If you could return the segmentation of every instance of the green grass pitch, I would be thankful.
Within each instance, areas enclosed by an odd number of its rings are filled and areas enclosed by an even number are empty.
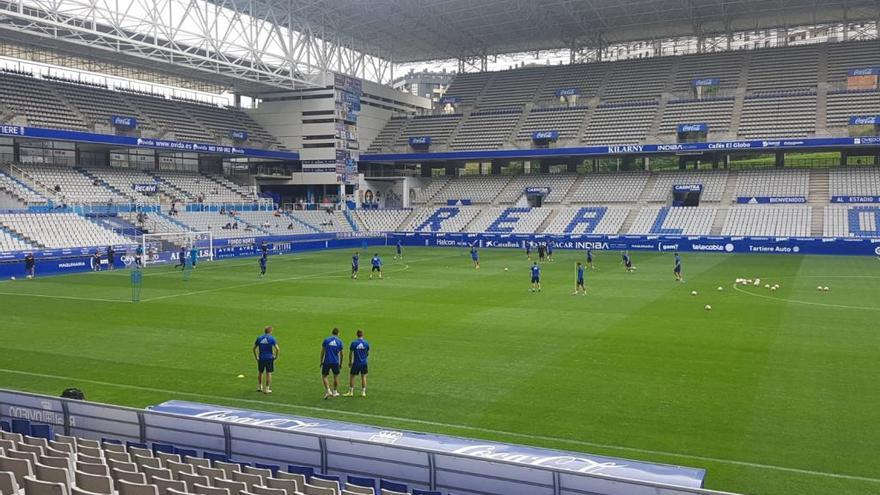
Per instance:
[[[575,263],[583,253],[557,251],[555,262],[543,264],[543,293],[529,293],[529,265],[522,251],[482,249],[482,270],[474,270],[465,248],[407,249],[403,261],[393,259],[393,247],[383,247],[386,280],[349,279],[350,250],[271,256],[267,278],[259,279],[257,258],[202,263],[187,282],[169,266],[147,268],[140,304],[131,304],[127,270],[0,282],[0,386],[56,395],[67,386],[80,386],[91,400],[141,407],[175,398],[481,438],[706,468],[708,488],[758,494],[880,494],[880,262],[875,258],[762,255],[683,254],[685,284],[673,282],[671,253],[632,253],[638,272],[625,274],[617,253],[596,252],[597,271],[587,273],[588,296],[573,296]],[[346,343],[360,326],[372,344],[370,397],[324,400],[318,371],[320,342],[337,325]],[[281,350],[271,397],[257,394],[251,344],[267,323],[275,326]],[[762,278],[762,287],[733,287],[739,278]],[[362,252],[362,267],[367,268],[372,251]],[[763,283],[780,284],[778,291],[763,289]]]

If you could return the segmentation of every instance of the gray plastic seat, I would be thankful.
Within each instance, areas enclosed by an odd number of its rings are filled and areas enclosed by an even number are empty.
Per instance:
[[[105,495],[113,495],[113,481],[109,476],[105,476],[86,473],[79,471],[74,472],[75,484],[77,487],[90,492]]]
[[[154,485],[132,483],[122,480],[117,482],[117,488],[120,495],[158,495],[158,488]]]

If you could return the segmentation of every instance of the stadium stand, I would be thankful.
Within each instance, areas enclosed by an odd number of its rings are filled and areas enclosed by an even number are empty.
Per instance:
[[[521,106],[532,101],[546,75],[545,67],[534,68],[528,67],[521,69],[503,71],[494,73],[486,92],[478,100],[477,107],[482,110],[500,109]]]
[[[8,232],[0,228],[0,252],[22,251],[32,249],[33,246]]]
[[[827,96],[826,123],[827,128],[847,128],[849,124],[849,118],[853,116],[873,116],[880,115],[880,91],[874,90],[866,90],[854,91],[838,90],[829,92]],[[846,135],[845,131],[840,133]]]
[[[510,204],[514,203],[524,195],[527,188],[532,187],[544,187],[549,188],[549,194],[545,196],[543,201],[546,203],[561,203],[568,194],[578,177],[573,174],[532,174],[515,176],[499,194],[496,198],[496,202],[500,204]]]
[[[722,235],[739,236],[783,236],[804,237],[810,235],[811,228],[812,208],[805,206],[796,206],[792,205],[778,206],[748,205],[750,206],[738,206],[729,209],[722,231]]]
[[[88,176],[80,169],[64,166],[39,164],[41,165],[21,165],[20,169],[32,180],[47,190],[53,191],[57,198],[68,203],[112,203],[127,202],[128,198],[112,190],[100,181]]]
[[[513,207],[509,208],[497,207],[490,207],[482,210],[481,214],[468,226],[467,231],[477,233],[481,232],[504,233],[530,233],[537,232],[540,226],[552,211],[550,208],[541,208]]]
[[[52,83],[59,93],[65,97],[87,120],[88,127],[94,128],[96,124],[110,125],[110,119],[112,115],[134,117],[138,119],[138,127],[144,136],[148,136],[161,134],[160,129],[156,128],[154,124],[123,98],[120,93],[100,88],[90,85],[81,84],[55,79]]]
[[[434,203],[444,204],[450,201],[469,200],[474,203],[491,203],[512,178],[511,176],[463,176],[453,180],[449,181],[432,199]]]
[[[585,234],[614,235],[620,232],[630,211],[628,208],[595,206],[593,207],[569,208],[559,208],[557,214],[545,229],[543,233],[558,234]]]
[[[183,224],[191,230],[198,231],[210,231],[215,238],[229,238],[252,237],[258,234],[265,235],[265,231],[244,221],[236,216],[228,214],[222,214],[218,212],[179,212],[173,219]],[[231,228],[223,228],[229,224]]]
[[[833,169],[829,173],[830,196],[880,196],[880,169],[873,167],[866,167],[864,168],[847,168]]]
[[[319,230],[296,219],[290,216],[272,211],[244,211],[236,212],[235,216],[245,222],[273,235],[315,234]]]
[[[49,85],[36,78],[12,74],[0,70],[0,113],[9,113],[25,117],[29,126],[84,131],[88,130],[81,118],[70,110],[70,106],[65,104],[51,89]],[[1,112],[5,108],[8,112]]]
[[[544,131],[559,131],[559,140],[566,140],[576,138],[579,130],[587,115],[588,107],[583,106],[563,108],[535,108],[531,110],[523,123],[520,127],[516,137],[516,141],[531,141],[533,132]]]
[[[9,176],[4,173],[0,172],[0,190],[5,191],[25,203],[46,203],[47,199],[32,189],[26,186],[22,183]]]
[[[741,139],[758,139],[794,137],[805,137],[815,134],[816,126],[816,95],[813,90],[796,92],[772,93],[765,93],[747,96],[745,100],[738,134]]]
[[[605,101],[630,101],[644,99],[656,98],[667,89],[668,80],[671,74],[672,60],[669,56],[649,59],[638,59],[626,60],[609,64],[610,73],[599,96]]]
[[[562,89],[577,89],[580,97],[586,99],[596,97],[604,79],[609,64],[572,64],[548,68],[544,86],[535,99],[539,103],[559,101],[555,91]]]
[[[10,214],[0,214],[0,225],[35,247],[56,248],[84,247],[133,244],[127,239],[90,221],[83,217],[73,213],[12,213]]]
[[[127,169],[115,169],[103,167],[90,167],[83,169],[85,173],[101,182],[128,200],[137,203],[155,203],[157,200],[156,196],[151,196],[134,190],[133,185],[140,185],[159,184],[155,177],[143,171]]]
[[[658,102],[654,100],[646,101],[631,101],[619,103],[603,103],[594,110],[582,140],[586,144],[636,144],[645,140],[658,110]]]
[[[669,101],[663,114],[658,133],[663,141],[671,141],[677,133],[677,125],[682,124],[704,123],[709,125],[709,133],[727,135],[731,129],[731,122],[735,101],[734,97],[727,97],[704,100],[679,100]]]
[[[819,69],[818,65],[820,46],[816,45],[801,46],[778,48],[770,50],[755,50],[751,55],[749,67],[747,87],[749,91],[767,91],[813,89],[817,86]]]
[[[653,174],[654,180],[653,187],[647,197],[647,201],[658,202],[669,200],[674,185],[700,184],[704,187],[701,196],[701,202],[720,202],[723,196],[728,177],[727,171],[677,172],[661,172]]]
[[[569,199],[571,203],[632,203],[638,201],[650,175],[646,173],[621,173],[619,174],[598,174],[587,176],[570,194]]]
[[[395,116],[390,119],[370,144],[366,152],[373,153],[381,152],[394,144],[397,137],[406,126],[408,119],[403,116]]]
[[[844,43],[832,43],[827,45],[827,81],[834,87],[845,83],[849,69],[875,67],[880,56],[880,40],[865,40],[863,41],[852,41]]]
[[[386,209],[382,210],[357,210],[355,217],[360,230],[375,232],[392,232],[398,230],[401,225],[412,212],[412,209]]]
[[[5,495],[223,495],[244,493],[258,495],[441,495],[437,492],[414,489],[410,491],[406,485],[395,481],[364,476],[360,473],[332,475],[318,472],[309,466],[289,465],[285,471],[281,465],[237,462],[219,453],[182,449],[170,444],[128,442],[124,443],[109,439],[96,440],[55,434],[52,428],[28,423],[28,434],[0,431],[0,487]],[[30,434],[32,430],[40,435]]]
[[[219,182],[208,175],[185,172],[167,171],[162,171],[155,176],[168,186],[162,189],[180,200],[205,203],[237,203],[254,201],[255,197],[242,194],[239,190],[235,190],[226,185]]]
[[[714,221],[717,209],[712,207],[658,207],[652,206],[641,209],[629,230],[630,234],[682,235],[709,235]]]
[[[460,123],[462,115],[458,114],[450,114],[446,115],[437,115],[415,116],[409,119],[394,144],[395,147],[408,147],[410,137],[421,136],[430,136],[432,139],[431,147],[441,147],[447,145],[451,136]]]
[[[494,73],[484,72],[476,73],[463,73],[454,78],[445,92],[445,96],[450,97],[459,98],[462,106],[473,106],[491,78]]]
[[[341,211],[337,210],[309,210],[307,211],[294,211],[287,213],[291,217],[314,228],[318,231],[327,232],[349,232],[353,231],[353,227],[349,221]]]
[[[675,74],[675,80],[673,84],[673,92],[677,95],[692,95],[693,80],[712,78],[720,80],[718,89],[723,92],[728,92],[736,89],[739,85],[741,74],[745,65],[744,56],[741,52],[722,52],[709,55],[696,54],[692,55],[684,55],[679,58],[678,68]]]
[[[513,108],[495,110],[472,113],[469,118],[463,122],[450,146],[454,150],[484,150],[495,149],[501,146],[504,142],[509,141],[515,127],[521,116],[521,110]]]
[[[803,169],[796,169],[785,171],[759,169],[757,170],[743,170],[739,172],[736,188],[735,196],[744,198],[757,197],[790,197],[797,196],[808,197],[810,178],[809,170]]]
[[[422,187],[414,190],[414,194],[411,200],[414,204],[425,204],[431,201],[437,193],[445,187],[452,178],[448,176],[439,176],[426,181]]]
[[[477,207],[455,207],[444,206],[440,207],[428,207],[417,210],[407,230],[419,232],[460,232],[480,213],[481,209]],[[437,215],[442,212],[442,217]]]
[[[868,205],[860,205],[858,206],[829,206],[824,208],[824,227],[823,236],[828,237],[861,238],[876,238],[880,233],[880,207]]]

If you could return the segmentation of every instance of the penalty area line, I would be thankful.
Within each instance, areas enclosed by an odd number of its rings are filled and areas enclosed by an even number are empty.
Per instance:
[[[705,456],[613,445],[540,435],[534,435],[463,425],[459,425],[433,421],[317,407],[273,402],[269,402],[270,406],[289,409],[325,413],[378,420],[390,421],[460,430],[538,441],[554,442],[585,447],[600,448],[611,450],[702,461],[819,477],[876,483],[880,483],[880,478],[834,473],[751,462],[717,458]],[[266,406],[266,401],[171,390],[159,388],[109,382],[3,368],[0,368],[0,373],[58,380],[69,382],[74,381],[109,387],[166,394],[173,396],[184,396],[212,400]]]

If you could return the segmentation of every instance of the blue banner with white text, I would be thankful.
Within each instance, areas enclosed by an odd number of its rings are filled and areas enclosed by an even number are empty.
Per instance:
[[[737,197],[735,201],[739,204],[803,204],[807,202],[807,198],[803,196],[768,197],[754,196],[752,197]]]

